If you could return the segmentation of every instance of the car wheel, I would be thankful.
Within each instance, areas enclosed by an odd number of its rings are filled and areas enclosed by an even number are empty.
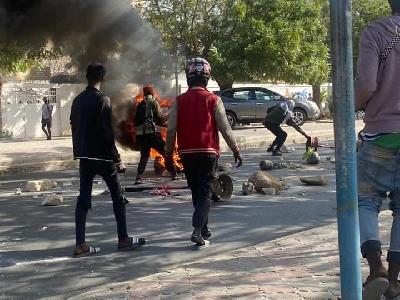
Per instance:
[[[356,114],[356,120],[363,120],[365,115],[365,112],[363,111],[357,111]]]
[[[229,111],[227,111],[226,114],[228,122],[232,129],[233,128],[235,127],[237,123],[237,119],[235,114],[233,112]]]
[[[307,118],[306,112],[302,109],[298,108],[295,108],[293,111],[293,119],[296,125],[300,126],[304,124]]]

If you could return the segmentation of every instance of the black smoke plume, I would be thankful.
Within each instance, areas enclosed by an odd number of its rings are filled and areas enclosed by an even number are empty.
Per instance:
[[[105,65],[108,72],[106,78],[109,82],[106,91],[111,96],[119,91],[128,83],[135,83],[139,85],[151,83],[161,88],[162,84],[162,73],[166,71],[166,66],[170,65],[161,48],[160,35],[152,26],[141,18],[132,6],[130,0],[0,0],[0,47],[6,45],[26,45],[39,46],[51,42],[56,49],[61,49],[62,54],[71,57],[73,63],[83,75],[88,64],[92,62],[99,62]]]

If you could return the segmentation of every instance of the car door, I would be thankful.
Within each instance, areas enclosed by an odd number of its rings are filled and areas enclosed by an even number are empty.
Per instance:
[[[267,113],[267,109],[279,103],[279,102],[275,97],[274,93],[272,91],[266,90],[256,90],[254,91],[255,95],[256,109],[255,113],[257,121],[258,120],[263,120],[265,117]]]
[[[255,102],[251,99],[251,95],[250,91],[246,90],[230,90],[228,95],[221,94],[229,98],[228,102],[226,98],[225,98],[224,102],[226,110],[230,110],[235,113],[239,120],[254,120],[255,116]]]

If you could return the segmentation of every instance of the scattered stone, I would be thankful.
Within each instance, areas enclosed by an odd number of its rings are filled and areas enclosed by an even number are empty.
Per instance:
[[[62,205],[63,203],[63,196],[61,195],[53,194],[49,194],[51,195],[46,195],[44,200],[42,203],[43,206],[55,206]]]
[[[260,162],[260,169],[264,171],[272,170],[274,166],[274,163],[272,161],[268,160],[264,160]]]
[[[307,194],[304,192],[300,192],[299,195],[301,196],[305,196]]]
[[[255,190],[260,193],[262,188],[275,188],[279,192],[282,188],[282,184],[279,179],[271,175],[264,171],[259,171],[250,176],[250,177],[248,181],[254,184],[255,186]]]
[[[263,194],[273,196],[277,194],[277,192],[275,188],[263,188],[261,189]]]
[[[242,184],[242,194],[245,196],[252,194],[255,192],[255,187],[253,183],[249,182],[246,182]]]
[[[17,188],[14,194],[17,195],[21,195],[22,193],[22,192],[21,188]]]
[[[232,169],[232,164],[230,163],[219,163],[217,167],[218,172],[224,172],[231,171]]]
[[[39,192],[40,190],[40,185],[41,185],[40,181],[28,181],[26,186],[26,190],[29,192]]]
[[[57,187],[57,182],[47,179],[43,179],[45,180],[40,180],[28,181],[26,186],[26,190],[29,192],[33,192],[46,191],[50,190],[53,188]]]
[[[41,180],[40,185],[40,191],[48,191],[52,189],[53,188],[57,187],[57,182],[47,179],[43,179],[45,180]]]
[[[301,177],[300,180],[302,182],[306,184],[306,185],[315,186],[320,186],[327,185],[328,183],[328,178],[325,176],[312,176],[308,177]]]

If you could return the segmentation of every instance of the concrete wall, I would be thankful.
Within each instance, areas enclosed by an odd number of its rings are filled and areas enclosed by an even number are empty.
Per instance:
[[[53,106],[53,121],[52,132],[53,136],[62,136],[70,133],[69,117],[72,101],[76,95],[80,93],[85,87],[85,85],[77,84],[52,84],[45,82],[8,82],[3,85],[2,94],[2,112],[3,130],[9,133],[13,139],[22,139],[43,138],[44,134],[41,129],[41,115],[42,97],[47,96]]]

